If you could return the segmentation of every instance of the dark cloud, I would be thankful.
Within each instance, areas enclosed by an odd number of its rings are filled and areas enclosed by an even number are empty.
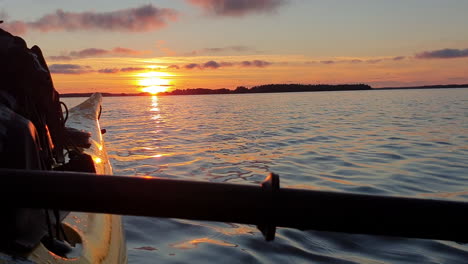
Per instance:
[[[171,65],[166,68],[168,69],[179,69],[181,68],[177,65]]]
[[[365,60],[361,59],[342,59],[332,60],[312,61],[308,61],[304,62],[304,64],[309,65],[313,65],[319,63],[327,65],[336,64],[341,64],[345,63],[354,64],[366,63],[370,64],[374,64],[386,61],[400,61],[406,59],[406,57],[404,56],[396,56],[398,57],[381,58],[369,59]]]
[[[246,67],[265,67],[271,65],[272,63],[266,61],[258,60],[255,60],[251,61],[242,61],[240,64],[241,66]]]
[[[49,66],[49,68],[51,73],[60,74],[81,74],[94,72],[106,74],[113,74],[121,72],[125,72],[142,71],[149,70],[146,68],[140,67],[136,67],[114,68],[105,68],[97,70],[91,70],[93,69],[89,66],[83,66],[75,64],[53,64]]]
[[[123,72],[127,72],[140,71],[147,70],[146,68],[138,67],[124,67],[126,68],[121,68],[120,71]]]
[[[172,9],[154,7],[150,4],[136,8],[132,8],[100,13],[91,11],[78,13],[76,12],[67,12],[59,9],[53,13],[45,15],[33,22],[13,21],[9,23],[5,23],[2,27],[14,34],[23,34],[30,30],[35,30],[43,32],[58,31],[100,30],[105,31],[136,32],[144,32],[156,30],[167,26],[168,21],[173,21],[177,19],[178,13]]]
[[[468,57],[468,49],[450,49],[446,49],[431,51],[427,51],[420,53],[416,54],[415,58],[422,59],[442,59],[459,58]]]
[[[65,55],[55,56],[50,56],[49,59],[54,60],[68,60],[80,58],[94,57],[107,56],[111,56],[134,55],[139,55],[144,54],[149,52],[147,51],[142,51],[125,48],[121,47],[117,47],[111,50],[93,48],[89,48],[78,51],[72,51]]]
[[[221,52],[225,50],[230,50],[227,48],[206,48],[201,51],[211,53],[217,53]]]
[[[115,68],[104,68],[106,69],[101,69],[97,71],[100,73],[113,74],[119,72],[119,69]]]
[[[403,56],[398,56],[396,57],[395,57],[391,60],[398,61],[403,60],[407,57]]]
[[[76,57],[81,58],[88,57],[101,56],[109,53],[109,51],[102,49],[93,48],[90,48],[79,51],[73,51],[68,54],[72,57]]]
[[[199,68],[200,70],[201,66],[200,65],[195,63],[190,63],[192,64],[188,64],[183,67],[186,69],[190,69]]]
[[[247,67],[257,67],[262,68],[270,65],[273,63],[261,60],[246,61],[238,62],[217,62],[212,60],[202,64],[195,63],[191,63],[183,66],[183,68],[188,69],[216,69],[226,67],[232,67],[236,66]],[[172,65],[165,68],[168,69],[178,69],[182,68],[177,65]]]
[[[245,67],[249,67],[252,66],[252,62],[250,61],[243,61],[242,60],[241,65]]]
[[[356,59],[345,59],[343,60],[331,60],[313,61],[309,61],[303,62],[307,65],[311,65],[316,64],[318,63],[327,65],[338,64],[348,63],[352,64],[367,63],[373,64],[381,62],[385,60],[386,59],[372,59],[368,60]],[[398,59],[393,58],[392,60],[401,60],[400,58]]]
[[[220,62],[220,66],[225,67],[229,67],[234,66],[234,63],[228,62]]]
[[[258,60],[254,60],[253,63],[254,66],[257,67],[265,67],[271,65],[272,63],[266,61]]]
[[[250,51],[254,52],[256,50],[252,48],[245,46],[231,46],[227,47],[218,47],[204,48],[199,50],[195,50],[185,55],[191,55],[210,54],[215,54],[231,52],[243,52]]]
[[[241,16],[252,13],[268,13],[276,11],[279,7],[287,3],[287,0],[185,0],[188,2],[201,7],[203,9],[209,14],[221,16]]]
[[[80,74],[92,72],[91,67],[87,66],[83,66],[74,64],[53,64],[49,66],[49,68],[50,72],[56,74]]]
[[[222,66],[218,63],[214,61],[210,61],[206,62],[204,65],[203,63],[203,68],[207,68],[216,69]]]
[[[366,60],[365,62],[370,64],[374,64],[377,63],[382,62],[382,59],[369,59],[371,60]]]
[[[59,56],[49,56],[48,58],[51,60],[59,61],[72,60],[72,57],[71,56],[61,55]]]

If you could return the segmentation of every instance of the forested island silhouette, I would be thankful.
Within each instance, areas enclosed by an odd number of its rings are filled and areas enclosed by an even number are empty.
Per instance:
[[[340,84],[336,85],[324,84],[266,84],[264,85],[254,86],[250,88],[243,86],[238,86],[236,89],[232,90],[226,88],[214,89],[200,88],[182,89],[178,89],[171,91],[158,93],[158,96],[185,95],[198,95],[221,94],[239,94],[262,93],[275,93],[298,92],[314,92],[337,91],[374,90],[372,91],[385,90],[412,89],[432,89],[455,88],[468,88],[468,84],[458,84],[436,85],[405,87],[395,87],[373,88],[369,85],[365,84]],[[151,96],[152,94],[144,92],[139,93],[102,93],[103,97],[120,96]],[[66,93],[59,95],[62,97],[88,97],[93,93]]]
[[[158,93],[158,96],[183,95],[196,95],[219,94],[235,94],[258,93],[269,93],[292,92],[306,92],[329,91],[338,91],[361,90],[372,90],[373,88],[366,84],[341,84],[337,85],[319,84],[268,84],[264,85],[254,86],[250,88],[243,86],[238,86],[236,89],[232,90],[226,88],[214,89],[200,88],[182,89],[178,89],[171,91]],[[103,96],[146,96],[151,94],[144,92],[140,93],[135,93],[131,94],[123,93],[102,93]],[[60,95],[63,97],[79,97],[83,96],[85,97],[90,95],[93,93],[68,93]]]
[[[269,93],[292,92],[303,92],[326,91],[336,91],[359,90],[370,90],[373,88],[366,84],[345,84],[337,85],[315,84],[317,85],[309,84],[268,84],[264,85],[254,86],[250,88],[243,86],[238,87],[234,90],[230,90],[225,88],[217,89],[206,89],[202,88],[188,89],[177,89],[173,91],[159,93],[159,95],[182,95],[205,94],[230,94],[253,93]]]

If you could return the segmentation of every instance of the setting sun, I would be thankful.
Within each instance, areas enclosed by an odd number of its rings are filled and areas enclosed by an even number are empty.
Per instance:
[[[168,87],[162,86],[150,86],[148,87],[142,88],[141,91],[149,93],[154,95],[155,94],[162,92],[168,91],[167,90]]]
[[[140,87],[142,87],[140,91],[147,92],[152,94],[156,94],[158,93],[167,91],[168,89],[171,85],[171,80],[165,78],[173,75],[163,72],[159,72],[151,71],[149,72],[145,72],[137,74],[137,82]]]

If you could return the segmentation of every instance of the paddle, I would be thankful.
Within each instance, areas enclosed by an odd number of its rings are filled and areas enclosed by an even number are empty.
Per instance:
[[[6,207],[46,208],[76,211],[158,217],[163,217],[254,224],[258,225],[268,240],[274,239],[275,226],[295,228],[302,230],[314,230],[445,240],[468,242],[468,203],[463,202],[356,194],[279,188],[279,178],[273,174],[260,186],[161,179],[150,177],[133,177],[67,172],[33,171],[0,169],[1,189],[0,196]]]

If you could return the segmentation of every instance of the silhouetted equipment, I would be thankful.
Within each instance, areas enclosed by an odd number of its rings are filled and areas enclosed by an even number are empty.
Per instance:
[[[85,133],[69,129],[65,131],[65,120],[62,110],[63,103],[59,102],[59,93],[55,90],[49,69],[40,48],[36,46],[29,48],[23,39],[0,29],[0,167],[13,169],[36,170],[50,171],[54,169],[92,172],[94,168],[92,160],[80,151],[79,147],[85,148],[91,146]],[[15,199],[29,199],[29,201],[36,199],[35,195],[20,196],[15,193],[11,193],[4,199],[5,203],[0,220],[0,225],[3,234],[0,238],[0,250],[4,252],[23,252],[28,251],[36,247],[42,239],[46,239],[50,246],[59,245],[61,241],[55,241],[56,237],[53,233],[53,229],[61,229],[61,222],[68,212],[51,211],[43,208],[17,207],[8,202]],[[65,146],[69,157],[70,162],[65,164]],[[49,182],[42,183],[57,188],[64,188]],[[21,182],[22,187],[28,186],[29,182]],[[76,142],[70,142],[74,137]]]
[[[2,169],[0,173],[1,184],[5,191],[0,193],[1,199],[5,200],[14,195],[25,199],[12,201],[12,206],[38,208],[46,207],[63,210],[174,218],[241,223],[258,225],[268,239],[273,239],[275,227],[286,227],[304,230],[311,230],[419,238],[468,242],[468,203],[455,201],[424,199],[304,190],[300,189],[279,188],[279,178],[273,174],[260,186],[161,179],[149,177],[134,177],[88,174],[84,173],[12,170]]]

